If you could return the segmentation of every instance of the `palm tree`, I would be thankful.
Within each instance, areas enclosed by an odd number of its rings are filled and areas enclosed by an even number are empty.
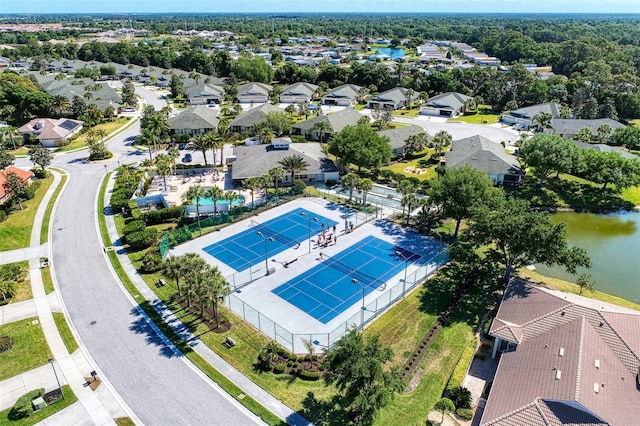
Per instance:
[[[406,196],[411,195],[409,194],[414,194],[416,190],[416,186],[411,180],[403,178],[397,182],[397,190],[403,195],[402,200],[404,200]],[[405,214],[405,208],[407,205],[407,203],[400,202],[403,208],[402,213],[403,217]]]
[[[540,132],[547,128],[551,128],[551,121],[553,118],[553,114],[546,112],[541,112],[535,115],[532,119],[532,124],[536,125],[536,132]]]
[[[59,95],[55,95],[51,97],[49,104],[49,108],[52,114],[59,117],[66,111],[70,110],[71,106],[70,102],[65,96]]]
[[[260,125],[262,126],[255,126],[256,128],[256,132],[259,137],[261,145],[262,144],[269,144],[273,138],[274,136],[273,132],[272,132],[271,128],[265,125]]]
[[[356,187],[362,194],[362,205],[366,205],[366,200],[368,192],[372,189],[373,185],[373,181],[371,179],[367,178],[362,178],[364,179],[359,179],[359,180],[356,185]]]
[[[205,167],[208,166],[206,152],[211,148],[210,137],[207,137],[206,134],[201,134],[194,136],[193,143],[195,149],[201,151],[203,155],[204,159]]]
[[[417,134],[412,135],[407,138],[404,145],[402,157],[405,158],[407,154],[411,154],[422,151],[428,146],[429,142],[428,136],[426,132],[422,132]]]
[[[12,146],[15,151],[17,148],[16,140],[20,140],[21,135],[16,127],[12,126],[6,126],[4,127],[0,127],[0,141],[2,141],[2,146],[8,140]]]
[[[206,278],[204,282],[205,291],[204,291],[206,302],[212,309],[214,318],[216,322],[216,328],[219,327],[218,303],[231,293],[231,289],[228,285],[225,278],[217,267],[214,266],[209,268]],[[203,315],[204,317],[204,310]]]
[[[207,188],[204,192],[204,196],[211,199],[213,203],[214,209],[214,213],[217,213],[217,204],[218,200],[224,198],[224,191],[220,188],[216,186],[212,186],[214,187]]]
[[[273,182],[276,194],[278,193],[278,182],[282,181],[284,178],[286,174],[285,170],[281,167],[275,167],[271,169],[270,169],[268,173],[271,177],[272,181]]]
[[[202,198],[204,191],[202,187],[195,185],[190,187],[186,192],[182,194],[181,198],[184,205],[190,205],[195,203],[197,214],[197,221],[200,234],[201,236],[200,218],[199,209],[201,196]]]
[[[356,186],[357,186],[360,179],[357,175],[353,173],[348,173],[350,174],[345,175],[341,180],[342,185],[348,187],[349,189],[349,201],[353,200],[352,199],[353,191]]]
[[[319,142],[322,143],[323,141],[323,137],[325,134],[325,132],[331,129],[331,127],[328,122],[323,119],[324,120],[317,121],[313,126],[313,131],[317,134],[319,138]]]
[[[232,206],[232,202],[238,198],[238,194],[236,191],[230,190],[224,192],[223,197],[224,199],[229,201],[229,210],[230,210]]]
[[[163,275],[170,279],[175,279],[176,285],[178,291],[178,295],[181,296],[181,288],[179,284],[180,277],[184,274],[184,259],[180,256],[170,256],[163,260],[162,267],[162,271]]]
[[[431,141],[430,146],[436,150],[436,156],[440,156],[442,149],[447,146],[451,144],[452,140],[452,136],[448,132],[444,131],[438,131]]]
[[[157,173],[162,176],[163,180],[164,188],[165,192],[167,189],[166,176],[170,175],[172,170],[171,165],[172,161],[171,157],[167,154],[163,154],[161,153],[156,156],[155,160]]]
[[[206,278],[206,273],[209,265],[197,254],[193,253],[188,253],[184,255],[185,263],[184,269],[185,273],[186,294],[187,298],[187,305],[191,307],[192,296],[197,296],[201,282]]]
[[[305,116],[305,120],[308,119],[308,116],[310,112],[308,105],[305,103],[299,103],[297,108],[299,116]]]
[[[268,188],[272,186],[274,182],[273,176],[269,173],[267,173],[258,178],[260,181],[261,188],[263,188],[265,200],[266,202],[268,192]]]
[[[403,207],[403,216],[405,207],[407,208],[407,213],[405,217],[405,226],[409,224],[409,219],[413,210],[417,205],[419,201],[414,193],[408,193],[403,195],[401,199],[401,204]]]
[[[279,163],[284,169],[290,173],[290,179],[293,186],[295,175],[298,173],[304,172],[308,169],[309,165],[304,159],[303,157],[297,154],[293,154],[293,155],[286,157],[279,161]]]
[[[156,149],[156,145],[160,137],[163,133],[167,132],[169,128],[167,118],[167,114],[162,112],[152,114],[152,115],[146,118],[146,127],[150,132],[152,136],[154,150]]]
[[[205,134],[206,140],[207,138],[207,143],[210,148],[212,152],[213,158],[213,164],[215,168],[217,165],[217,156],[216,154],[217,150],[222,148],[224,144],[221,139],[217,132],[210,132]]]
[[[293,114],[296,110],[296,106],[294,104],[290,104],[285,108],[285,112],[287,112],[290,116],[291,119],[293,115]]]
[[[261,187],[262,183],[260,182],[260,178],[252,177],[245,179],[242,184],[244,188],[250,191],[251,197],[251,204],[252,208],[255,208],[254,199],[254,191],[259,188]]]
[[[107,131],[103,128],[98,128],[96,131],[96,136],[100,139],[103,144],[104,142],[104,140],[108,135]]]
[[[171,147],[167,150],[167,154],[171,160],[173,165],[173,172],[175,175],[176,171],[176,162],[180,155],[179,149],[176,147]]]

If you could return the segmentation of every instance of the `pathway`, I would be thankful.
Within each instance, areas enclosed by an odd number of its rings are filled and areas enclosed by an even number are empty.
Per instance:
[[[310,425],[310,422],[269,394],[220,357],[203,343],[193,334],[188,329],[157,297],[137,272],[122,246],[115,224],[114,216],[108,215],[106,219],[110,238],[116,248],[119,260],[127,274],[134,283],[136,287],[177,334],[183,337],[195,351],[205,359],[226,377],[236,384],[243,392],[256,400],[290,425]],[[108,198],[115,181],[115,173],[109,180],[105,196],[105,205],[107,205]],[[145,315],[146,321],[151,321]],[[172,346],[173,351],[178,349]],[[138,310],[143,314],[142,310]]]
[[[39,227],[38,230],[38,241],[36,244],[29,247],[6,251],[0,251],[0,265],[18,262],[25,260],[38,260],[44,257],[48,257],[48,244],[39,245]],[[55,180],[51,187],[53,188],[57,187]]]

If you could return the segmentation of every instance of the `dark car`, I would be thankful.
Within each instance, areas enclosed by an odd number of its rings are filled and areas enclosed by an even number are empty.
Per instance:
[[[192,160],[192,154],[190,153],[186,153],[182,159],[182,162],[187,163],[191,162]]]
[[[186,148],[186,144],[184,143],[179,143],[178,148],[180,150],[184,150]]]

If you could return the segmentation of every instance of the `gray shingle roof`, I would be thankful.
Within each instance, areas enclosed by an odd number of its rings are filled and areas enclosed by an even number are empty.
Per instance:
[[[297,82],[299,83],[294,83],[290,85],[283,88],[279,96],[293,96],[302,95],[310,97],[315,93],[318,88],[317,85],[305,82]]]
[[[395,150],[396,149],[400,149],[404,147],[406,141],[410,136],[425,132],[423,128],[418,126],[412,125],[410,126],[404,127],[396,129],[391,129],[379,131],[377,133],[382,136],[385,136],[389,138],[391,148]]]
[[[361,87],[353,84],[344,84],[333,89],[327,93],[322,98],[339,99],[348,99],[352,101],[356,100],[360,95]]]
[[[600,152],[615,152],[625,158],[630,159],[638,159],[638,156],[619,148],[618,148],[603,144],[591,144],[573,140],[571,141],[577,146],[584,149],[589,149],[594,150]]]
[[[343,110],[325,115],[319,115],[310,119],[294,124],[293,127],[299,129],[303,132],[312,130],[315,124],[320,121],[324,121],[328,123],[331,129],[324,132],[329,133],[337,133],[347,126],[356,125],[363,116],[359,112],[352,108],[345,108]]]
[[[211,129],[216,128],[219,122],[218,114],[218,110],[210,108],[206,106],[201,105],[186,109],[176,116],[170,118],[168,122],[170,129],[174,130],[185,129],[193,130],[200,129]]]
[[[273,86],[267,84],[255,82],[251,82],[238,87],[238,92],[237,96],[258,95],[264,95],[269,96],[269,92],[273,89]]]
[[[271,169],[279,165],[279,161],[294,154],[300,155],[309,165],[308,169],[303,173],[308,174],[328,173],[337,171],[335,164],[327,157],[319,143],[291,143],[288,150],[276,149],[272,149],[270,145],[237,146],[234,151],[236,158],[232,166],[232,177],[235,181],[252,177],[258,177],[266,173]]]
[[[185,88],[185,94],[190,98],[195,97],[199,97],[214,96],[218,98],[224,98],[224,88],[213,84],[206,84],[200,80],[199,83]]]
[[[373,97],[369,102],[383,102],[385,103],[392,102],[395,104],[402,102],[408,102],[409,100],[408,89],[400,87],[397,87],[378,94]]]
[[[557,118],[560,116],[560,112],[562,105],[556,103],[550,102],[551,103],[546,103],[525,107],[510,111],[507,115],[510,115],[517,118],[530,120],[537,115],[544,112],[551,114],[553,118]]]
[[[491,175],[522,174],[521,167],[516,157],[506,153],[503,146],[480,135],[475,136],[458,140],[452,142],[451,150],[445,153],[446,163],[446,167],[453,168],[468,165],[483,171]]]
[[[284,112],[284,110],[273,105],[269,103],[265,103],[257,107],[253,108],[246,112],[238,116],[231,121],[230,126],[233,127],[251,127],[267,118],[267,114],[271,112]]]
[[[458,111],[463,107],[465,103],[470,97],[466,95],[456,92],[447,92],[432,97],[427,100],[425,106],[435,107],[441,109],[449,109],[454,111]]]
[[[603,124],[607,124],[611,126],[612,130],[616,130],[618,128],[624,128],[625,126],[617,121],[607,118],[589,120],[585,119],[569,119],[553,118],[550,123],[552,129],[545,129],[545,132],[552,132],[563,135],[576,135],[581,129],[586,128],[590,129],[592,133],[596,133],[599,126]]]

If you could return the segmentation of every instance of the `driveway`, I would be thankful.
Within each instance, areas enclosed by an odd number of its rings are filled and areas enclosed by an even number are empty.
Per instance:
[[[136,124],[109,142],[109,149],[116,154],[111,161],[97,164],[83,162],[86,151],[57,156],[52,165],[67,170],[70,176],[54,214],[51,245],[53,268],[59,289],[71,319],[83,342],[101,371],[145,425],[191,425],[196,424],[243,425],[260,423],[254,416],[181,357],[177,357],[161,340],[134,307],[135,303],[117,282],[104,255],[96,224],[96,194],[106,170],[114,168],[118,161],[133,157],[136,161],[140,158],[131,152],[125,139],[138,134],[140,127]],[[137,92],[158,109],[165,105],[155,93],[145,88],[137,88]]]

